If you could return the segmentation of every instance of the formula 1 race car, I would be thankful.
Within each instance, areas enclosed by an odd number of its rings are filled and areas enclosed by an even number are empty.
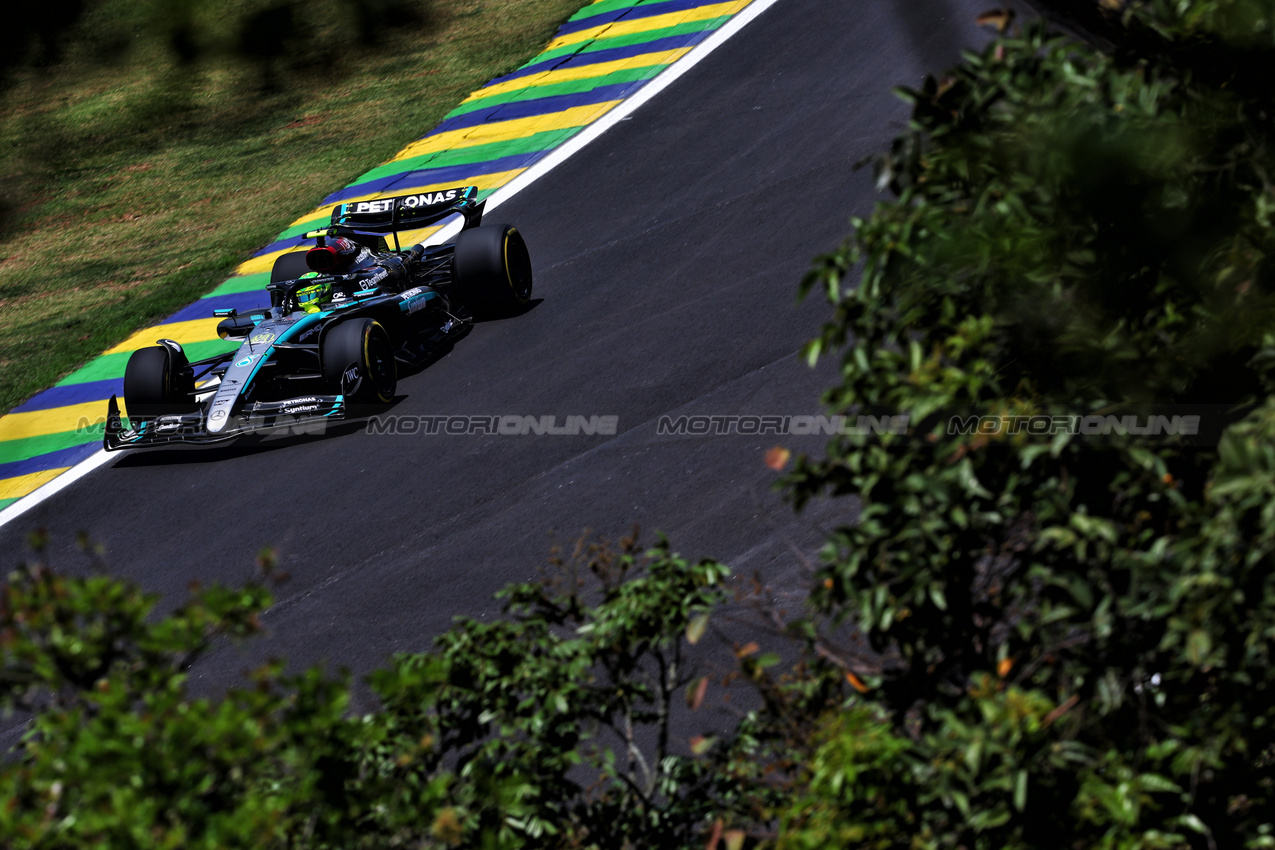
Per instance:
[[[190,363],[179,343],[165,339],[133,353],[126,366],[123,389],[127,428],[115,396],[109,400],[104,445],[107,450],[175,443],[208,443],[282,426],[302,426],[349,417],[354,409],[371,410],[394,399],[399,365],[419,369],[468,331],[474,319],[513,314],[527,306],[532,288],[532,270],[525,241],[512,225],[482,225],[483,203],[476,200],[476,187],[459,188],[341,205],[333,209],[330,226],[305,234],[317,242],[306,251],[289,252],[276,259],[267,288],[271,306],[239,314],[233,309],[214,311],[222,339],[243,341],[237,351]],[[453,242],[437,245],[416,244],[403,251],[399,243],[399,231],[426,227],[459,215],[464,225]]]

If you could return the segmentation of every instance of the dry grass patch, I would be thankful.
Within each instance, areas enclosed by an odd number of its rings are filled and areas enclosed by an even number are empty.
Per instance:
[[[155,46],[120,64],[102,64],[72,50],[60,65],[17,73],[1,104],[0,157],[6,171],[7,232],[0,244],[0,302],[5,318],[0,339],[0,411],[8,410],[146,325],[157,321],[214,288],[243,261],[332,191],[347,184],[427,131],[475,88],[533,57],[584,0],[433,0],[413,27],[386,31],[374,45],[358,47],[330,63],[270,70],[217,56],[186,66]]]

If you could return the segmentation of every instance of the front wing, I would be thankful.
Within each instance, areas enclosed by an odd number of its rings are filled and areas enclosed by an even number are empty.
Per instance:
[[[314,395],[274,402],[259,402],[246,405],[233,415],[224,430],[211,434],[206,427],[206,408],[183,414],[164,415],[124,427],[117,398],[113,394],[109,401],[103,444],[105,451],[179,443],[192,444],[208,444],[225,441],[245,434],[267,432],[285,428],[314,431],[315,426],[347,418],[347,406],[344,395]]]

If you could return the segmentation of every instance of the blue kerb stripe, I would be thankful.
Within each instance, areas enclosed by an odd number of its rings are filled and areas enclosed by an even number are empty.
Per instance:
[[[624,20],[632,20],[680,11],[685,11],[705,5],[706,0],[663,0],[663,2],[645,3],[624,8],[617,9],[591,16],[569,21],[559,28],[557,35],[562,36],[604,24]]]
[[[269,294],[263,290],[206,297],[180,310],[164,320],[163,324],[189,320],[213,318],[213,310],[221,308],[234,308],[242,312],[249,310],[270,307]]]
[[[565,57],[559,57],[523,67],[507,75],[493,79],[488,85],[493,85],[522,77],[540,73],[563,67],[575,67],[629,58],[647,53],[673,50],[698,44],[713,34],[713,30],[704,30],[698,32],[655,39],[635,45],[578,52]]]
[[[29,412],[49,409],[107,399],[111,394],[122,395],[123,377],[111,379],[52,387],[12,410],[13,413]]]
[[[463,181],[479,175],[508,171],[527,167],[543,156],[545,152],[537,152],[508,156],[487,161],[436,168],[413,169],[362,183],[353,184],[330,195],[321,202],[320,206],[337,205],[347,199],[376,192],[384,192],[393,188],[405,193],[422,186]],[[267,253],[276,249],[268,247],[257,254]]]
[[[298,247],[310,241],[303,236],[290,237],[290,238],[274,242],[257,252],[254,256],[260,256],[269,253],[279,251],[285,249]]]
[[[73,466],[96,452],[102,446],[102,438],[100,434],[95,436],[89,436],[89,441],[82,445],[73,446],[39,455],[28,459],[0,464],[0,480],[63,467]],[[105,415],[105,402],[103,402],[103,418]]]
[[[428,135],[433,135],[458,129],[477,126],[493,121],[505,121],[553,113],[574,107],[622,99],[647,81],[638,81],[600,86],[585,92],[537,98],[494,105],[486,109],[478,109],[443,121]]]

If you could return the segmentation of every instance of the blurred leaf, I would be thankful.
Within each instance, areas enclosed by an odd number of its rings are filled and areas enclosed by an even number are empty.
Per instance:
[[[705,633],[708,624],[709,618],[707,614],[699,614],[692,618],[687,625],[686,630],[686,640],[693,645],[698,643]]]

